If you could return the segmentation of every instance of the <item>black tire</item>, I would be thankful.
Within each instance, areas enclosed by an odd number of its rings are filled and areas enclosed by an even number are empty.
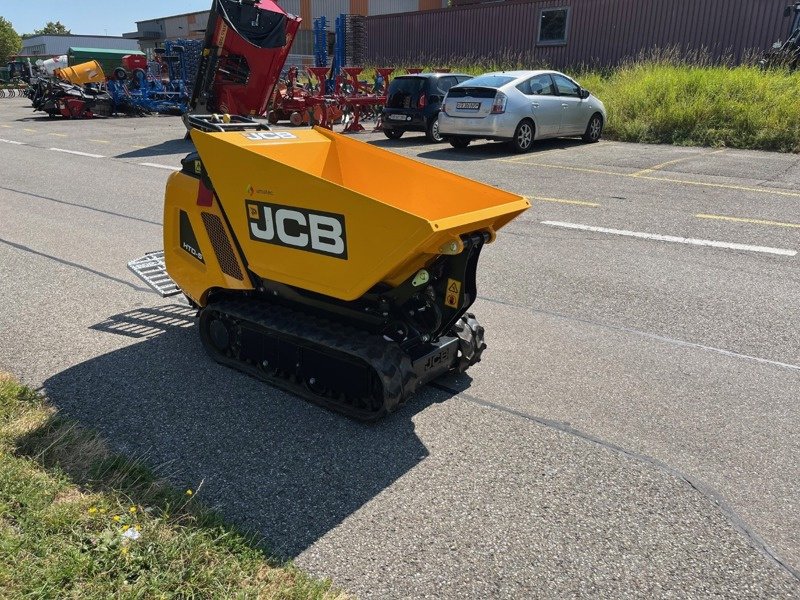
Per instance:
[[[599,113],[595,113],[590,119],[585,132],[581,139],[587,143],[595,143],[599,141],[602,135],[603,127],[603,118]]]
[[[451,137],[446,139],[452,147],[458,149],[463,149],[468,147],[471,142],[471,139],[462,137]]]
[[[514,153],[526,153],[532,150],[535,133],[535,124],[529,119],[523,119],[517,126],[514,133],[514,137],[510,140],[509,144]]]
[[[126,70],[122,67],[119,67],[114,70],[114,78],[119,81],[123,81],[127,79],[127,74]]]
[[[445,140],[439,132],[438,114],[437,116],[430,119],[428,121],[425,134],[427,140],[434,143],[439,143]]]
[[[393,140],[396,140],[401,138],[405,132],[401,130],[391,129],[383,129],[383,132],[386,137]]]

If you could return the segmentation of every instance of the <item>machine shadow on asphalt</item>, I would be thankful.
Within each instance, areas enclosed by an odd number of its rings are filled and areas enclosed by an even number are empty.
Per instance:
[[[511,158],[521,155],[512,154],[505,142],[480,141],[463,149],[455,149],[445,144],[436,149],[418,153],[416,158],[421,159],[441,160],[457,162],[478,161],[496,158]],[[532,157],[545,152],[556,150],[565,150],[586,145],[582,141],[575,139],[550,139],[535,142],[532,152],[527,155]],[[402,140],[398,141],[384,140],[375,140],[368,143],[389,148],[400,148]]]
[[[204,352],[186,306],[145,307],[110,317],[91,329],[142,338],[139,342],[76,365],[47,379],[43,386],[48,398],[62,415],[98,432],[116,452],[141,459],[175,484],[195,488],[202,482],[200,499],[219,510],[229,520],[261,537],[271,553],[292,559],[424,460],[430,453],[415,433],[414,414],[453,395],[442,390],[425,388],[405,407],[374,425],[366,425],[337,415],[213,362]]]
[[[368,140],[367,143],[380,147],[388,149],[401,149],[404,147],[417,147],[421,146],[432,145],[432,142],[428,141],[424,134],[420,132],[417,136],[415,131],[411,136],[404,135],[402,139],[396,140],[382,138],[373,140]],[[442,145],[443,149],[446,145]]]
[[[170,155],[177,154],[187,154],[194,151],[194,144],[189,140],[181,138],[167,141],[116,155],[113,157],[118,159],[131,158],[144,158],[152,156]]]

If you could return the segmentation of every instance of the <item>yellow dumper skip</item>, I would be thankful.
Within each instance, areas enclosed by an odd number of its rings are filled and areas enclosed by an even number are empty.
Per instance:
[[[494,232],[531,206],[524,198],[320,128],[292,132],[260,131],[217,133],[192,132],[192,138],[250,270],[260,277],[344,300],[356,300],[381,281],[395,287],[442,254],[458,254],[462,249],[460,235],[484,231],[494,240]],[[182,289],[193,289],[192,281],[179,281],[183,269],[168,262],[168,268]],[[165,232],[179,218],[177,206],[165,206]],[[179,180],[186,175],[173,174],[167,188],[188,184]],[[197,291],[192,294],[198,302],[205,296]]]
[[[76,85],[83,85],[93,83],[103,83],[106,79],[104,72],[100,64],[95,60],[90,61],[69,67],[58,68],[54,72],[55,76],[69,83]]]

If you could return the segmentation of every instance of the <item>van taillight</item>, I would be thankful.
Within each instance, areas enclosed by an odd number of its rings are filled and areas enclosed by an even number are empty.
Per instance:
[[[425,94],[423,94],[425,93],[421,94],[418,100],[418,108],[423,108],[425,107],[427,102],[427,98]]]

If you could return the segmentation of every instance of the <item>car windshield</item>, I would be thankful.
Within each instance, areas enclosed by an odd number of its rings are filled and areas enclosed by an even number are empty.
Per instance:
[[[388,99],[387,106],[390,108],[416,108],[418,97],[424,86],[425,78],[419,77],[399,77],[391,81],[388,91]]]
[[[472,87],[485,87],[498,88],[514,80],[514,78],[512,77],[500,75],[482,75],[469,80],[462,85]]]

